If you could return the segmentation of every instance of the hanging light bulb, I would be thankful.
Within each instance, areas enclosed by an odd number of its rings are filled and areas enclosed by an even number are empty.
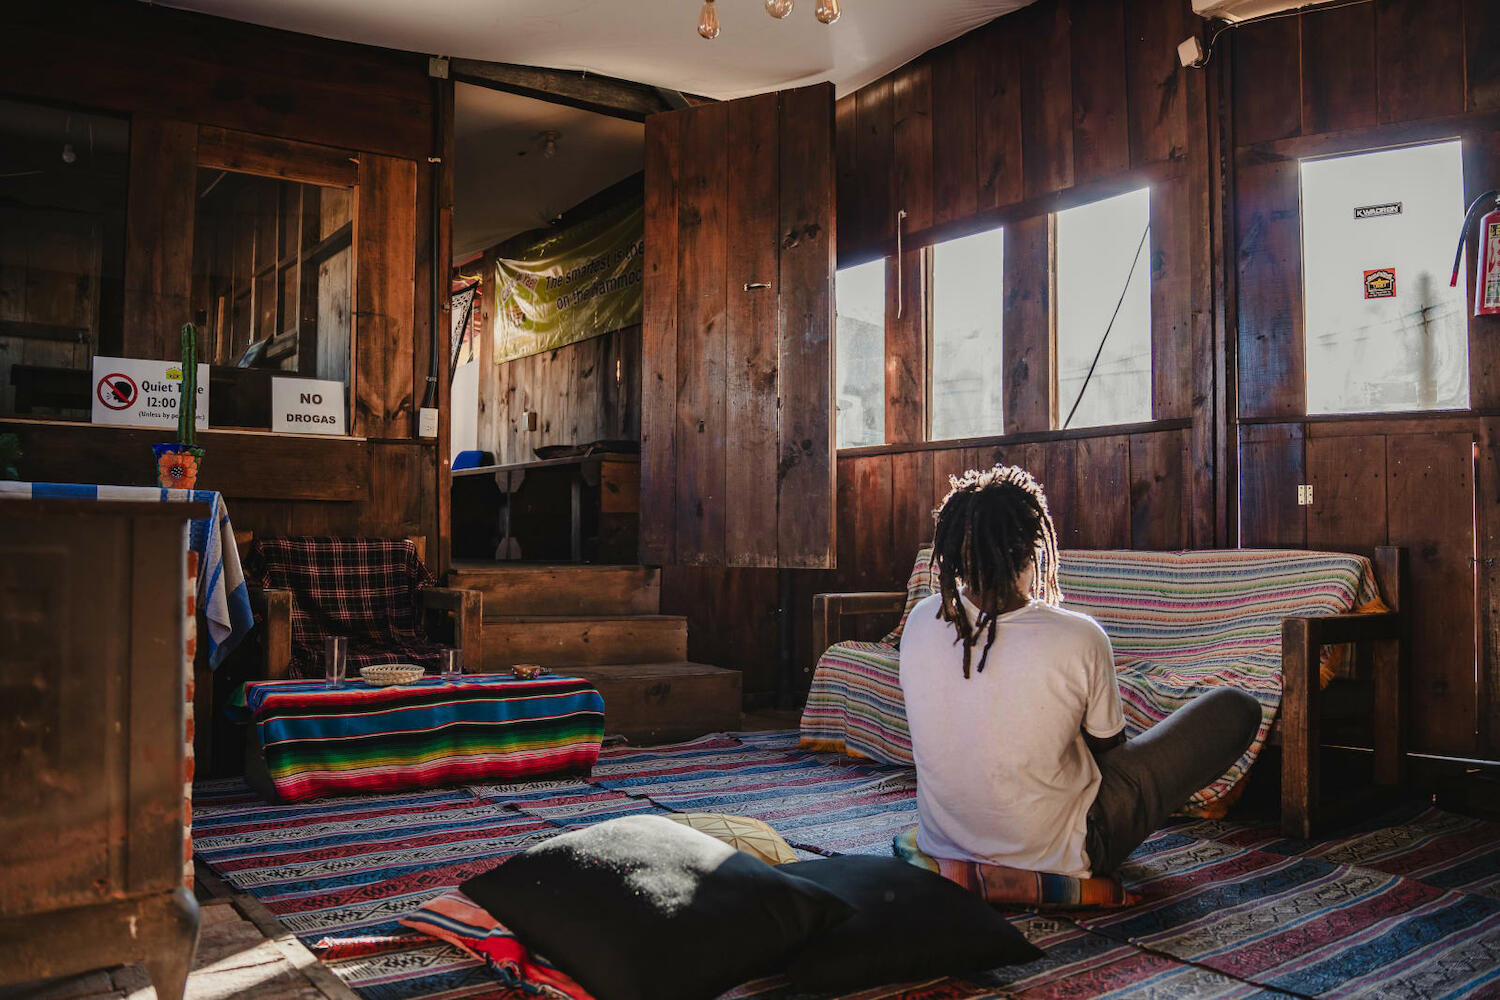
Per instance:
[[[793,8],[794,0],[765,0],[765,8],[768,14],[774,18],[780,19],[784,18],[790,14]]]
[[[839,0],[818,0],[815,14],[818,20],[825,24],[831,24],[838,20],[841,14]]]
[[[64,144],[62,148],[61,157],[62,161],[67,164],[71,164],[75,162],[77,158],[73,145],[69,142]]]
[[[704,0],[697,29],[701,37],[712,40],[720,34],[720,23],[716,8],[715,0]]]

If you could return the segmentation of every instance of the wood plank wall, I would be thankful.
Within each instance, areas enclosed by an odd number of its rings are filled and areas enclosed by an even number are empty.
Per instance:
[[[1368,3],[1277,20],[1231,33],[1229,49],[1233,182],[1230,210],[1239,293],[1236,313],[1240,404],[1241,525],[1244,543],[1364,551],[1380,544],[1404,545],[1411,556],[1414,647],[1411,713],[1414,749],[1460,757],[1500,759],[1500,549],[1500,456],[1494,448],[1495,415],[1500,404],[1500,318],[1469,320],[1470,411],[1364,418],[1306,417],[1298,159],[1458,136],[1464,141],[1467,199],[1500,184],[1500,55],[1491,44],[1500,30],[1500,7],[1485,0],[1376,0]],[[1294,488],[1302,482],[1313,486],[1314,505],[1297,507]]]
[[[331,41],[147,5],[84,0],[63,12],[54,4],[19,0],[0,11],[6,58],[0,61],[0,94],[124,113],[132,120],[125,298],[125,351],[132,356],[176,357],[177,327],[189,317],[195,172],[204,158],[220,161],[237,138],[234,168],[275,175],[275,160],[291,139],[359,161],[355,430],[367,441],[208,432],[202,485],[225,492],[236,527],[267,533],[426,535],[435,565],[445,558],[447,444],[415,439],[415,407],[420,403],[433,335],[446,358],[446,299],[436,331],[431,325],[431,203],[436,197],[443,219],[439,235],[447,257],[451,209],[450,158],[431,166],[435,94],[423,56]],[[21,433],[25,478],[146,484],[154,478],[146,444],[163,435],[77,425],[0,421],[0,429]],[[451,90],[441,97],[451,119]]]

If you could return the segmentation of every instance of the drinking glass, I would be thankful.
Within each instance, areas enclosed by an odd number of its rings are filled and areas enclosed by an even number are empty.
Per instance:
[[[441,663],[442,667],[442,679],[447,682],[454,683],[459,683],[463,679],[462,650],[455,648],[447,648],[442,651]]]
[[[347,668],[348,638],[339,636],[325,638],[325,685],[330,688],[341,688],[344,683]]]

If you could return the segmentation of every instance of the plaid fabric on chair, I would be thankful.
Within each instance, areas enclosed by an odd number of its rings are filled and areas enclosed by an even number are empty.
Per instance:
[[[430,673],[438,670],[441,645],[424,638],[419,631],[418,591],[436,582],[409,539],[295,537],[256,538],[250,550],[245,578],[263,589],[285,589],[292,593],[292,677],[321,676],[325,636],[349,636],[348,672],[353,676],[364,666],[392,663],[420,663]]]

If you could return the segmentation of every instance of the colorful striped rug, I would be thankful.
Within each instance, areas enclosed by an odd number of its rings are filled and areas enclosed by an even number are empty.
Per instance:
[[[1500,826],[1433,810],[1409,808],[1333,839],[1312,843],[1284,840],[1271,827],[1218,820],[1179,824],[1157,834],[1137,851],[1123,872],[1127,886],[1146,899],[1122,912],[1015,913],[1016,926],[1048,952],[1037,962],[963,980],[951,978],[860,992],[845,1000],[955,1000],[959,998],[1066,998],[1500,997]],[[714,811],[759,816],[807,855],[888,852],[891,834],[914,823],[910,770],[796,750],[797,733],[715,736],[668,748],[604,750],[591,781],[565,780],[326,800],[311,804],[267,807],[236,782],[198,785],[194,829],[197,855],[235,888],[254,894],[365,999],[510,997],[495,976],[456,949],[404,932],[395,919],[466,878],[563,829],[638,811]],[[729,997],[793,1000],[787,982],[774,978],[744,985]]]

